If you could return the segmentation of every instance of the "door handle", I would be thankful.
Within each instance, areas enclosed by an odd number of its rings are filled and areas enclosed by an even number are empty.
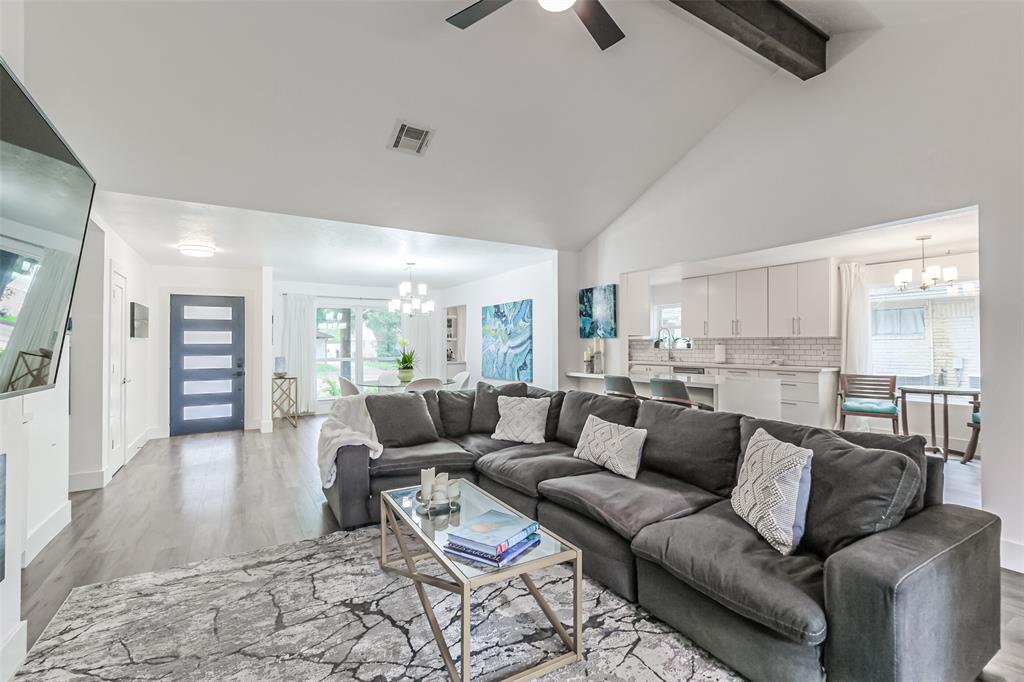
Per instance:
[[[245,375],[245,374],[244,370],[241,370],[234,373],[234,376],[237,377],[241,377]]]
[[[791,334],[795,336],[796,334],[796,319],[795,317],[791,317]]]

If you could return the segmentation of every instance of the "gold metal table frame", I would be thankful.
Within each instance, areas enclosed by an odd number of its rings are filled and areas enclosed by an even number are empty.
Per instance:
[[[506,567],[472,577],[466,577],[433,541],[426,537],[420,528],[406,521],[404,525],[425,548],[424,552],[413,554],[398,522],[404,516],[394,508],[387,494],[381,494],[380,567],[387,573],[412,579],[450,678],[454,682],[469,682],[471,675],[471,597],[473,588],[497,582],[520,578],[569,651],[503,678],[505,682],[532,680],[566,665],[583,660],[582,617],[582,551],[543,527],[539,530],[567,548],[558,553]],[[573,566],[574,598],[573,636],[570,635],[528,574],[533,571],[569,561]],[[425,584],[459,595],[461,600],[461,675],[456,666],[425,589]],[[431,559],[439,563],[449,575],[451,580],[419,572],[416,565],[417,561]],[[520,514],[475,485],[475,490],[494,500],[496,506]],[[393,557],[389,541],[393,537],[400,555]],[[461,480],[461,486],[473,485]]]

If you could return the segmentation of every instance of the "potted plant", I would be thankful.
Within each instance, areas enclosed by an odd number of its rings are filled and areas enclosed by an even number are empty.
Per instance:
[[[412,381],[414,377],[415,357],[415,351],[408,347],[408,341],[404,339],[399,340],[401,351],[400,355],[396,361],[398,369],[398,376],[400,381],[405,382]]]

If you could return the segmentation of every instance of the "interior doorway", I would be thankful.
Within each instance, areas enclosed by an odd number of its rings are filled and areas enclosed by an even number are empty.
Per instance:
[[[125,398],[127,382],[126,345],[128,312],[127,291],[127,282],[124,275],[112,268],[111,279],[109,321],[109,380],[108,425],[110,444],[108,456],[108,465],[115,474],[125,463],[126,459],[125,433],[127,404]]]
[[[229,430],[244,429],[244,385],[245,381],[244,344],[244,298],[228,296],[170,295],[170,403],[169,432],[171,436]]]

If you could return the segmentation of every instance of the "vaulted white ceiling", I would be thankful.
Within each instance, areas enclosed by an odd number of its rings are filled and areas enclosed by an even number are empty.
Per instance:
[[[580,249],[776,69],[769,63],[664,1],[606,2],[627,38],[602,53],[572,11],[551,15],[532,0],[517,0],[463,32],[443,20],[472,1],[390,0],[331,2],[138,2],[78,0],[28,3],[26,21],[26,84],[97,179],[101,190],[546,247]],[[435,139],[422,159],[388,150],[389,137],[398,118],[436,129]]]

